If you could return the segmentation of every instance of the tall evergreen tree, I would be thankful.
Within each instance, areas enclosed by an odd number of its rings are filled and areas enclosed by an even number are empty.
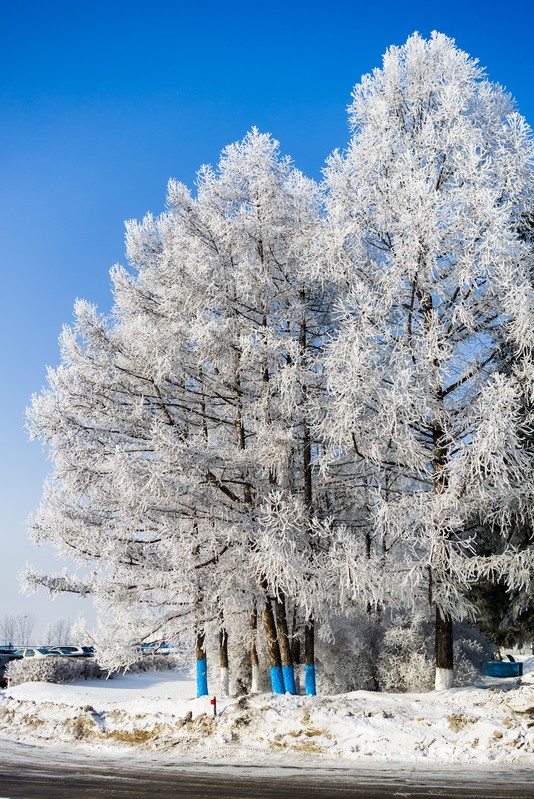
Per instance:
[[[33,525],[35,532],[93,567],[91,582],[81,585],[63,579],[33,577],[53,590],[72,589],[92,592],[101,610],[122,632],[125,649],[107,647],[109,663],[119,664],[134,640],[191,629],[195,632],[200,693],[207,693],[205,627],[219,619],[225,670],[228,637],[237,634],[235,618],[247,619],[240,628],[247,631],[252,606],[260,607],[267,637],[274,690],[296,691],[286,610],[298,597],[284,597],[274,575],[268,575],[257,546],[263,508],[274,491],[303,494],[311,478],[303,386],[310,384],[303,352],[321,332],[329,315],[318,294],[321,283],[303,288],[306,262],[318,251],[319,190],[279,154],[277,141],[254,130],[242,141],[226,149],[216,170],[206,167],[199,172],[196,198],[183,185],[170,181],[167,213],[128,224],[127,247],[131,270],[113,269],[115,303],[109,320],[86,303],[78,302],[76,325],[62,334],[62,367],[49,373],[49,389],[34,400],[30,414],[32,433],[48,443],[56,467]]]
[[[452,685],[452,621],[471,611],[466,588],[484,573],[506,573],[513,584],[525,560],[509,549],[486,560],[475,556],[473,516],[478,513],[505,532],[512,518],[532,521],[532,453],[522,445],[530,419],[521,414],[522,405],[533,390],[534,296],[529,276],[533,256],[518,232],[518,225],[532,204],[532,143],[528,127],[501,88],[486,81],[479,66],[444,35],[434,34],[428,42],[415,33],[403,46],[388,49],[382,65],[355,87],[349,115],[354,134],[346,154],[333,154],[328,171],[332,274],[345,289],[340,330],[327,361],[332,403],[323,431],[337,455],[338,448],[351,451],[359,468],[372,476],[372,533],[403,546],[402,560],[395,565],[407,597],[426,591],[436,608],[436,688]],[[392,487],[386,498],[386,480]]]

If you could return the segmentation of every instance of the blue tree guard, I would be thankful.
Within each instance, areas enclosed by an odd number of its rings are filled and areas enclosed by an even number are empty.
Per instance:
[[[305,687],[306,695],[316,695],[316,681],[315,666],[312,664],[305,664]]]
[[[281,666],[277,665],[271,667],[270,672],[272,692],[279,694],[284,694],[285,692],[283,675]]]
[[[297,693],[295,680],[294,669],[293,665],[283,665],[282,669],[285,692],[295,695]]]
[[[197,689],[197,697],[205,696],[208,695],[207,667],[207,662],[205,658],[201,660],[197,660],[196,667]]]

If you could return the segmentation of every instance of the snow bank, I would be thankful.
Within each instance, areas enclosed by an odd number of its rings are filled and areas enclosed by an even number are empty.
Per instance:
[[[97,680],[67,684],[26,683],[0,692],[0,730],[4,736],[13,740],[84,745],[98,748],[137,747],[185,759],[255,761],[274,756],[353,761],[383,761],[418,763],[534,763],[534,657],[525,662],[525,677],[521,680],[482,680],[480,686],[420,694],[390,694],[361,691],[330,697],[304,697],[258,694],[237,699],[217,699],[217,715],[214,719],[209,697],[194,699],[195,685],[184,673],[147,673],[123,676],[104,682]]]

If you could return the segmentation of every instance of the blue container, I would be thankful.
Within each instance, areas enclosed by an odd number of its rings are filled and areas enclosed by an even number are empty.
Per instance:
[[[484,672],[486,676],[504,678],[515,677],[519,677],[523,675],[523,662],[492,661],[488,661],[485,666]]]

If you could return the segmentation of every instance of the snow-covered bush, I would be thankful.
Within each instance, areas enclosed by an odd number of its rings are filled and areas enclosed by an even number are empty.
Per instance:
[[[426,612],[397,612],[388,620],[384,620],[383,632],[377,664],[377,671],[380,690],[388,692],[417,692],[433,690],[434,684],[434,622],[430,610]],[[462,623],[456,623],[455,628],[454,659],[455,665],[455,685],[471,685],[480,675],[483,661],[491,658],[491,646],[478,631]]]
[[[84,658],[49,657],[34,659],[24,658],[20,660],[11,661],[6,668],[6,677],[11,678],[14,684],[19,684],[29,682],[39,682],[62,683],[83,679],[106,678],[109,674],[102,669],[95,660]]]
[[[376,614],[355,616],[349,619],[339,618],[323,629],[316,650],[318,691],[321,695],[331,695],[357,690],[378,690],[386,692],[426,692],[434,688],[434,622],[432,610],[409,611],[400,610],[384,614],[378,619]],[[455,626],[455,684],[462,686],[473,684],[480,675],[482,662],[491,658],[491,645],[478,631],[458,622]]]
[[[144,655],[134,663],[124,670],[130,673],[155,672],[169,671],[184,668],[184,662],[182,657],[171,654],[166,655],[160,654]],[[192,665],[190,660],[188,665]]]
[[[349,619],[339,619],[329,626],[333,640],[322,640],[317,647],[317,671],[318,687],[321,694],[335,694],[358,690],[407,691],[425,691],[431,689],[433,680],[432,639],[433,627],[431,622],[416,615],[411,620],[408,615],[399,612],[391,616],[386,615],[380,620],[375,614]]]
[[[434,672],[432,624],[428,616],[418,613],[411,615],[397,612],[384,626],[377,666],[378,679],[381,690],[391,692],[428,691],[433,687]]]
[[[481,674],[481,669],[483,662],[492,659],[493,647],[483,636],[479,631],[462,624],[457,624],[454,644],[455,686],[465,686],[472,685]]]
[[[327,628],[323,627],[320,632],[320,637],[316,647],[317,681],[318,693],[330,695],[359,690],[377,690],[376,669],[376,660],[379,649],[381,630],[367,615],[348,619],[341,618],[333,619]]]

